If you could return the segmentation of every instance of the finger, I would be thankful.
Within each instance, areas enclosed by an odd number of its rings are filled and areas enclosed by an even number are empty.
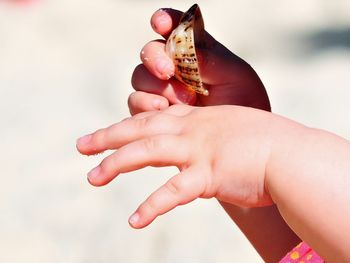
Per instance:
[[[158,113],[146,118],[129,118],[111,126],[103,129],[98,130],[77,140],[77,148],[80,153],[87,155],[97,154],[106,150],[117,149],[126,144],[139,139],[160,134],[176,134],[180,132],[182,125],[180,119],[173,115],[161,113]]]
[[[195,92],[189,90],[185,85],[178,81],[173,78],[167,81],[161,80],[149,72],[144,65],[140,64],[135,69],[132,76],[132,85],[136,91],[142,91],[155,94],[160,95],[164,97],[168,100],[170,104],[187,104],[191,105],[195,104],[196,100],[196,96]]]
[[[164,41],[156,40],[150,42],[145,45],[141,51],[140,56],[143,63],[150,72],[154,75],[160,79],[164,80],[168,80],[173,76],[175,71],[175,67],[173,62],[170,57],[166,55],[165,50],[165,45]]]
[[[101,163],[101,164],[88,173],[88,179],[91,184],[95,186],[101,186],[107,184],[119,174],[137,170],[149,166],[154,166],[158,167],[165,166],[179,166],[188,160],[185,149],[186,148],[182,140],[178,136],[170,135],[158,135],[156,136],[150,137],[132,142],[122,147],[117,151],[105,158]]]
[[[201,73],[204,83],[212,85],[227,83],[228,79],[228,76],[232,76],[234,81],[243,73],[252,71],[246,62],[234,54],[221,44],[214,39],[209,33],[205,33],[205,40],[201,41],[201,45],[196,47],[197,58],[199,62]],[[166,37],[178,24],[183,13],[177,10],[169,9],[160,9],[154,13],[151,19],[152,26],[156,32]]]
[[[159,95],[148,93],[141,91],[136,91],[131,94],[128,99],[128,105],[131,116],[141,112],[150,111],[156,111],[163,110],[169,107],[169,103],[167,99],[164,97]]]
[[[130,225],[135,228],[142,228],[150,224],[156,217],[169,211],[180,205],[186,204],[201,196],[205,189],[204,180],[201,180],[201,177],[191,172],[191,170],[186,170],[178,175],[173,177],[165,184],[157,190],[144,202],[140,205],[134,214],[130,217],[129,222]]]
[[[166,38],[171,32],[178,24],[181,18],[183,13],[180,11],[168,8],[158,9],[152,16],[151,19],[151,25],[154,31],[159,34]]]
[[[138,91],[133,93],[129,97],[129,109],[132,115],[133,113],[133,118],[140,119],[152,116],[158,113],[159,110],[163,110],[163,113],[169,114],[177,116],[182,116],[186,115],[192,111],[195,107],[182,104],[175,104],[169,107],[169,103],[164,97],[144,92]]]
[[[236,61],[238,65],[241,65],[243,61],[214,39],[210,34],[206,32],[204,37],[205,39],[200,44],[202,45],[196,47],[197,58],[199,62],[202,75],[204,76],[204,82],[208,84],[214,83],[217,84],[224,80],[219,72],[226,68],[224,76],[227,76],[227,66],[225,62],[229,62],[231,65],[231,60]],[[151,24],[154,30],[166,38],[178,24],[184,12],[172,9],[160,9],[154,13],[151,19]],[[148,49],[144,51],[147,58],[152,58],[152,52],[147,53]],[[163,53],[165,47],[161,47],[163,43],[159,43],[159,47]],[[222,64],[224,64],[219,70],[218,68]],[[151,72],[155,71],[153,68]],[[163,61],[169,61],[164,59]]]

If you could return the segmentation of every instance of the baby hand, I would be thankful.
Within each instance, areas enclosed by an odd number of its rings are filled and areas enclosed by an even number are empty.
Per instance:
[[[210,198],[215,197],[219,200],[242,206],[252,207],[272,204],[272,200],[265,188],[265,172],[270,150],[270,137],[269,129],[272,115],[263,111],[235,106],[214,106],[201,108],[184,105],[174,105],[163,111],[143,112],[104,129],[99,130],[78,140],[77,147],[82,154],[90,155],[102,152],[108,149],[117,150],[103,160],[101,164],[88,173],[88,180],[92,185],[99,186],[107,184],[119,174],[136,170],[148,166],[177,166],[181,172],[172,178],[157,190],[145,201],[138,208],[129,221],[132,227],[139,228],[147,226],[157,217],[180,205],[186,204],[198,198]]]

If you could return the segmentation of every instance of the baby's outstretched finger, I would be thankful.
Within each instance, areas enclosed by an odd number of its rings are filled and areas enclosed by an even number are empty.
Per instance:
[[[169,211],[180,205],[186,204],[194,200],[203,194],[205,187],[204,181],[195,172],[188,169],[173,177],[165,184],[153,193],[146,201],[141,204],[133,215],[129,218],[129,224],[134,228],[142,228],[150,224],[156,217]]]
[[[180,132],[182,128],[182,123],[177,116],[161,113],[151,112],[151,114],[144,118],[138,118],[137,115],[134,117],[128,118],[107,128],[100,129],[93,133],[82,137],[77,140],[77,148],[79,152],[85,155],[91,155],[100,153],[106,150],[112,150],[117,149],[133,141],[161,134],[176,134]]]
[[[95,186],[101,186],[108,183],[121,173],[125,173],[140,169],[149,166],[161,167],[162,166],[177,166],[179,167],[188,161],[188,152],[183,140],[181,140],[178,136],[170,135],[158,135],[155,136],[135,141],[128,144],[122,147],[117,151],[106,157],[99,166],[88,173],[88,179],[91,184]]]

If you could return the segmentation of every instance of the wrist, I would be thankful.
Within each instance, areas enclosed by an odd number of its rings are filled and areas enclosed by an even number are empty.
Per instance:
[[[289,181],[293,179],[293,173],[289,173],[290,162],[298,158],[300,152],[307,143],[307,138],[312,129],[309,128],[301,124],[278,115],[273,114],[273,118],[271,120],[269,133],[270,147],[270,153],[266,164],[265,177],[265,187],[267,192],[270,196],[274,203],[278,205],[280,201],[277,194],[281,189],[282,186],[286,192],[288,190]]]

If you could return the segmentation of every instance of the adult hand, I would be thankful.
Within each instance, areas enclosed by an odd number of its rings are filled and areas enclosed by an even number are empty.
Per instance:
[[[268,97],[264,87],[258,76],[249,64],[234,54],[221,44],[214,39],[209,33],[205,33],[205,41],[206,45],[196,49],[202,78],[205,86],[209,90],[210,96],[203,96],[190,91],[185,85],[173,78],[169,78],[174,75],[174,65],[170,58],[165,54],[165,40],[154,40],[145,45],[140,54],[143,63],[136,67],[132,77],[132,84],[136,92],[132,93],[129,98],[129,106],[131,114],[135,114],[144,111],[164,109],[172,104],[187,104],[200,106],[219,105],[226,104],[246,106],[257,108],[269,111],[270,105]],[[171,9],[160,9],[152,15],[151,22],[154,31],[166,38],[176,26],[181,18],[182,12]]]

